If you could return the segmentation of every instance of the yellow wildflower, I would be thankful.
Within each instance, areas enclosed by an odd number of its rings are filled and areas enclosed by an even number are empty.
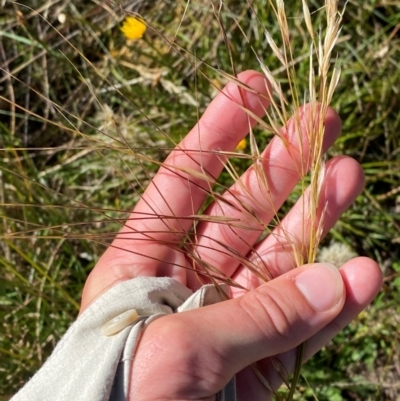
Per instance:
[[[237,151],[241,151],[245,150],[245,149],[247,145],[247,141],[245,138],[241,140],[238,144],[236,148]]]
[[[142,19],[134,17],[127,17],[124,22],[121,28],[121,30],[127,39],[136,40],[141,39],[146,31],[147,27]]]

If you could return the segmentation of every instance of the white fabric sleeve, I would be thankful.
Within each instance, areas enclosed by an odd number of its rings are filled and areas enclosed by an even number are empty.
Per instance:
[[[127,397],[132,359],[135,355],[135,350],[143,330],[154,320],[164,315],[189,310],[216,303],[226,299],[227,286],[206,285],[193,294],[191,290],[170,278],[141,277],[117,284],[92,303],[77,319],[57,345],[52,354],[41,368],[33,377],[10,401],[126,401]],[[113,335],[105,335],[102,330],[104,325],[119,316],[135,309],[140,317],[132,323],[128,321],[125,328]],[[233,378],[226,388],[217,395],[217,401],[235,401],[235,382]]]

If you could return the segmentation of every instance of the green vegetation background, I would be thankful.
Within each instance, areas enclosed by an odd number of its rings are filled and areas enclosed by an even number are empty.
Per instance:
[[[177,141],[193,126],[223,80],[216,69],[233,73],[227,47],[209,1],[120,1],[116,4],[95,1],[31,0],[28,5],[2,0],[0,11],[0,212],[0,399],[6,400],[38,369],[77,314],[82,287],[88,273],[138,198],[138,193],[156,171],[156,164],[134,158],[122,137],[139,153],[150,155],[154,160],[163,161],[171,145],[161,131]],[[366,189],[324,242],[327,246],[333,239],[351,246],[357,253],[377,259],[386,275],[383,291],[373,305],[348,327],[304,368],[298,399],[341,400],[400,400],[399,298],[400,294],[400,94],[400,8],[396,1],[353,0],[348,2],[340,41],[336,50],[343,74],[332,103],[343,119],[343,133],[329,154],[348,154],[362,163],[366,176]],[[261,22],[274,34],[278,31],[267,0],[253,0],[254,15],[244,1],[227,1],[221,13],[236,70],[260,69],[251,46],[274,72],[279,68],[266,44]],[[160,33],[148,29],[143,40],[128,44],[119,29],[126,12],[121,9],[140,12]],[[304,70],[304,84],[306,88],[308,39],[305,31],[292,36],[300,73]],[[301,1],[287,1],[287,13],[301,21]],[[176,41],[183,51],[172,50],[160,34]],[[260,129],[256,133],[262,147],[270,136]],[[317,11],[324,2],[310,1],[311,11]],[[245,168],[246,162],[236,161],[237,168]]]

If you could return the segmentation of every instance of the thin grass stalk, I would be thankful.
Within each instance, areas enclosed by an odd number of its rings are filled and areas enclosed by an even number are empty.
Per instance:
[[[311,263],[315,261],[319,243],[321,239],[325,205],[320,205],[320,193],[325,171],[324,167],[325,163],[323,156],[322,149],[324,130],[324,121],[327,110],[340,77],[340,70],[334,66],[330,82],[328,78],[330,71],[332,52],[339,36],[342,14],[338,12],[337,0],[325,0],[326,29],[323,37],[321,27],[317,39],[306,0],[302,0],[304,22],[310,37],[309,76],[309,87],[308,100],[311,106],[311,115],[306,126],[306,134],[311,151],[309,167],[311,171],[310,193],[308,198],[307,205],[303,202],[303,216],[302,239],[306,234],[305,230],[309,230],[309,244],[308,249],[299,248],[297,244],[293,244],[293,250],[297,266],[307,263]],[[276,16],[281,34],[282,51],[268,32],[265,33],[269,46],[286,71],[286,77],[289,85],[291,100],[294,110],[298,110],[300,106],[296,73],[293,56],[284,4],[282,0],[276,0],[275,4],[271,0],[270,4]],[[292,400],[300,376],[301,366],[306,344],[302,344],[297,351],[295,371],[291,382],[287,400]],[[262,70],[271,81],[276,92],[280,96],[280,87],[264,63],[260,62]],[[280,116],[289,114],[284,110],[287,103],[278,103],[271,101],[273,113]],[[296,130],[299,136],[300,154],[303,154],[301,135],[303,134],[299,118],[295,118]],[[314,70],[313,50],[315,46],[317,50],[318,72],[316,76]],[[305,194],[305,178],[306,171],[299,171],[302,184],[302,193]],[[268,115],[270,127],[274,125],[273,118]],[[307,208],[309,213],[304,213]]]

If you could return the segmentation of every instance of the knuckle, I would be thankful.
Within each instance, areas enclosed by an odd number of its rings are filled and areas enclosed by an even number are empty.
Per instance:
[[[300,328],[300,320],[296,309],[291,301],[290,297],[284,296],[272,287],[259,287],[259,288],[245,295],[241,301],[241,307],[248,316],[256,328],[261,332],[263,336],[269,340],[273,340],[281,344],[293,341],[293,336]]]

